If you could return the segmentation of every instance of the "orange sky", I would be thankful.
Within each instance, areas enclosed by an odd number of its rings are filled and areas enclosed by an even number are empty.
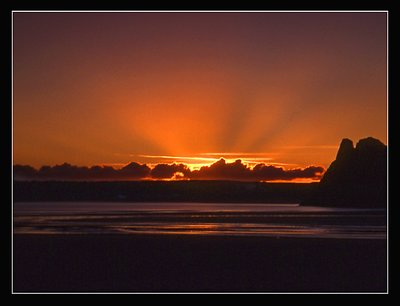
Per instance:
[[[178,161],[197,167],[212,163],[222,157],[230,161],[240,158],[246,162],[264,162],[291,168],[319,165],[327,168],[335,156],[341,139],[347,137],[356,141],[369,135],[386,143],[387,132],[386,101],[386,13],[122,13],[13,13],[13,26],[13,160],[14,164],[27,164],[37,167],[67,162],[76,165],[112,164],[117,166],[133,161],[150,164]]]

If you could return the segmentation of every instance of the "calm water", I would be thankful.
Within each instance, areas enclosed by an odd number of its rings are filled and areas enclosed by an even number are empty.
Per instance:
[[[86,202],[34,202],[24,203],[14,203],[14,234],[21,234],[164,234],[251,236],[329,238],[376,239],[386,239],[386,210],[332,208],[316,207],[303,207],[296,204],[270,204],[206,203],[124,203]]]

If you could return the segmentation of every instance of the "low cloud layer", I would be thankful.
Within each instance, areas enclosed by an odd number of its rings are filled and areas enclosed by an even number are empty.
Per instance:
[[[251,168],[240,160],[228,164],[224,159],[222,159],[208,166],[201,167],[199,170],[190,170],[188,166],[184,164],[168,164],[160,163],[151,168],[148,165],[132,162],[119,170],[109,166],[80,167],[65,163],[61,165],[51,166],[43,166],[39,170],[27,165],[14,165],[14,180],[78,180],[82,181],[97,180],[139,180],[152,179],[156,180],[165,179],[217,180],[259,181],[264,181],[306,179],[310,179],[319,180],[324,172],[325,168],[318,166],[310,166],[305,168],[287,169],[262,163],[258,164]]]

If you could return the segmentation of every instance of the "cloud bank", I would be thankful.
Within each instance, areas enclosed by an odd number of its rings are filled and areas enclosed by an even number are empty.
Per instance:
[[[160,163],[151,168],[148,165],[132,162],[120,169],[116,169],[109,166],[100,166],[84,167],[76,166],[66,163],[61,165],[49,166],[43,166],[38,170],[28,165],[14,165],[14,180],[69,180],[91,181],[106,180],[167,180],[172,179],[176,180],[180,179],[199,180],[226,180],[249,181],[264,181],[306,179],[320,180],[325,170],[322,166],[310,166],[305,168],[287,169],[271,165],[260,163],[251,168],[239,159],[231,163],[227,163],[223,158],[208,166],[204,166],[197,170],[191,170],[187,165],[174,163],[170,164]]]

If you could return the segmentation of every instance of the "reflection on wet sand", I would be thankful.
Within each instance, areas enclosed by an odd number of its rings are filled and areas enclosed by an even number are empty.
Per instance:
[[[248,236],[331,238],[374,239],[386,239],[386,212],[381,210],[349,209],[338,209],[314,207],[301,207],[297,205],[286,205],[282,206],[263,204],[214,204],[170,203],[136,204],[128,203],[116,206],[112,203],[85,203],[80,206],[75,204],[65,203],[28,204],[16,205],[14,212],[14,234],[152,234]]]

